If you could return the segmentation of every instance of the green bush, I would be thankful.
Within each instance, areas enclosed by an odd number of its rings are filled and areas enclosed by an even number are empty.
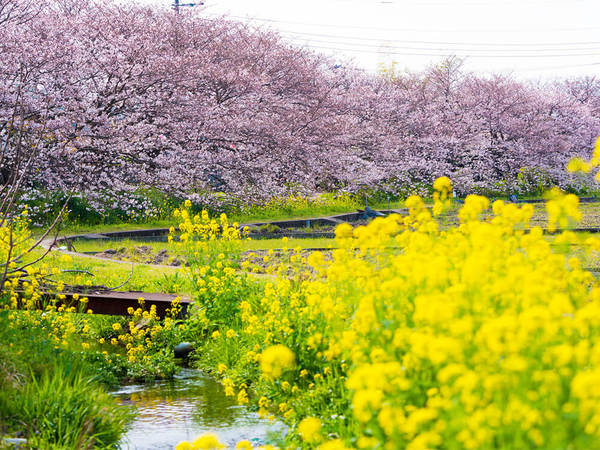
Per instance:
[[[547,172],[540,168],[532,167],[522,167],[517,174],[517,188],[521,194],[536,196],[540,196],[548,189],[555,185],[555,183]]]
[[[111,372],[110,376],[103,369],[101,357],[96,361],[86,357],[87,353],[56,348],[41,328],[9,327],[9,311],[0,311],[0,436],[14,436],[18,433],[27,439],[29,448],[115,448],[133,415],[129,407],[119,404],[115,398],[107,394],[102,382],[115,383],[116,377]]]
[[[49,444],[64,448],[105,448],[116,444],[125,430],[130,418],[130,411],[123,405],[116,405],[116,400],[102,389],[76,364],[60,361],[50,369],[38,376],[33,374],[27,382],[19,388],[0,392],[0,417],[7,428],[25,430],[32,446]]]

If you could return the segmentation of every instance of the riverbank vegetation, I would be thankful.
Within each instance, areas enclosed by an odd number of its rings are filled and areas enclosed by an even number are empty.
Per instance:
[[[258,296],[247,293],[224,310],[215,309],[211,303],[213,296],[197,295],[214,326],[197,353],[198,365],[219,375],[227,391],[243,405],[250,401],[264,417],[279,417],[291,426],[286,445],[329,448],[393,446],[410,448],[449,447],[537,447],[589,446],[597,440],[594,418],[596,414],[587,385],[594,382],[594,350],[600,323],[595,318],[597,289],[592,275],[581,268],[580,260],[552,248],[539,227],[528,226],[534,208],[490,201],[471,195],[459,212],[460,225],[443,231],[418,197],[408,199],[409,216],[393,215],[356,229],[344,224],[336,229],[338,248],[329,261],[318,252],[303,260],[292,249],[288,264],[273,268],[277,275]],[[578,218],[577,197],[558,195],[547,203],[550,220],[563,225]],[[193,274],[205,274],[208,290],[220,285],[211,266],[205,262],[189,269]],[[438,180],[437,213],[444,208],[450,185],[447,180]],[[576,242],[578,236],[567,231],[553,238],[556,244]],[[587,238],[585,245],[591,253],[600,248],[597,238]],[[480,215],[490,207],[493,216],[482,222]],[[232,285],[245,284],[240,277]]]
[[[309,215],[317,211],[322,194],[336,204],[363,204],[365,195],[377,205],[414,195],[429,196],[434,178],[444,175],[452,177],[457,194],[539,195],[554,184],[567,191],[587,195],[598,192],[592,176],[564,172],[565,164],[574,156],[588,157],[599,128],[600,84],[594,77],[538,83],[520,81],[508,75],[483,76],[466,71],[458,58],[448,58],[416,74],[388,68],[380,74],[368,74],[348,64],[290,44],[277,33],[223,17],[212,19],[196,11],[173,16],[171,11],[137,5],[89,1],[75,2],[3,0],[7,7],[0,10],[0,52],[4,57],[0,78],[0,139],[12,149],[23,144],[36,156],[20,188],[19,204],[28,204],[35,223],[43,223],[68,203],[67,221],[74,225],[164,221],[185,198],[214,214],[273,217],[273,213],[306,204]]]
[[[190,201],[176,209],[169,249],[187,262],[167,276],[183,281],[174,291],[186,290],[195,301],[181,321],[176,301],[171,314],[162,320],[141,304],[126,317],[97,316],[87,311],[84,294],[71,311],[46,299],[39,311],[38,282],[50,272],[54,273],[59,301],[62,276],[81,277],[85,274],[61,274],[51,266],[70,267],[72,256],[57,256],[32,271],[28,284],[10,286],[2,318],[6,321],[7,363],[2,367],[3,383],[12,385],[3,398],[3,434],[55,441],[33,429],[18,429],[23,398],[42,398],[58,382],[41,369],[51,367],[57,374],[67,371],[65,392],[78,392],[84,383],[90,390],[77,395],[100,395],[105,386],[122,380],[172,376],[177,368],[172,349],[180,342],[193,343],[192,364],[220,379],[226,393],[264,417],[283,421],[290,427],[283,446],[335,448],[371,448],[377,445],[479,447],[588,445],[596,439],[593,424],[594,409],[582,393],[593,379],[594,344],[600,326],[594,312],[597,288],[593,275],[582,267],[597,261],[600,241],[590,234],[565,231],[549,236],[530,222],[537,208],[471,196],[454,212],[449,179],[438,179],[431,209],[417,196],[406,199],[407,215],[394,214],[357,227],[346,224],[337,226],[331,250],[305,252],[285,238],[267,244],[278,249],[278,258],[268,251],[262,256],[263,278],[252,277],[253,267],[243,259],[247,231],[225,217],[210,218],[207,211],[196,215]],[[582,218],[577,197],[554,192],[546,203],[547,225],[569,228]],[[114,403],[100,403],[115,413],[110,423],[94,425],[96,435],[71,437],[100,445],[102,436],[116,436],[125,428],[129,412]],[[24,365],[23,351],[45,345],[36,367]],[[13,310],[17,286],[25,287],[26,310]],[[62,417],[59,409],[31,411],[28,424],[37,415]],[[457,226],[447,222],[449,212],[456,215]],[[98,412],[82,408],[81,417]]]
[[[419,73],[402,73],[390,67],[375,75],[288,43],[279,34],[232,20],[111,2],[0,0],[0,285],[0,447],[6,438],[23,439],[30,448],[112,448],[126,430],[133,412],[106,392],[118,383],[173,377],[180,364],[189,364],[218,378],[228,396],[267,419],[283,421],[288,432],[273,445],[328,450],[348,448],[592,448],[600,438],[600,404],[596,387],[600,379],[600,289],[596,280],[600,242],[590,231],[600,225],[599,202],[581,204],[575,194],[598,197],[600,140],[593,144],[600,131],[600,81],[594,77],[533,84],[504,75],[482,76],[464,71],[461,60],[451,57]],[[91,310],[86,295],[92,286],[172,293],[176,299],[163,317],[140,297],[124,316],[102,316]],[[102,232],[110,225],[120,230],[153,227],[170,229],[165,244],[124,242],[117,248],[105,248],[102,240],[60,243],[77,251],[101,252],[100,257],[68,253],[69,248],[51,248],[54,234]],[[385,217],[308,228],[288,238],[276,224],[247,228],[239,224],[354,212],[367,206],[397,210]],[[179,448],[220,447],[217,436],[204,436]],[[176,360],[174,349],[179,343],[194,349],[185,360]],[[514,196],[546,196],[539,204],[516,203]],[[269,240],[247,240],[262,231]],[[184,312],[181,296],[191,298]]]
[[[117,445],[125,431],[134,412],[126,405],[118,404],[101,382],[103,368],[93,362],[94,357],[86,358],[80,346],[65,332],[60,336],[67,340],[64,345],[57,344],[53,335],[49,335],[50,327],[67,328],[74,322],[68,317],[43,317],[41,312],[24,313],[2,309],[0,313],[0,444],[3,448],[9,444],[3,440],[9,438],[23,439],[20,448],[60,449],[69,448],[107,448]]]

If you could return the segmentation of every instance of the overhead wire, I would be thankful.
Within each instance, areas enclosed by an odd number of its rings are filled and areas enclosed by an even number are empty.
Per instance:
[[[582,53],[580,52],[598,51],[599,47],[589,47],[593,45],[600,45],[600,41],[537,43],[526,44],[522,43],[487,43],[409,40],[404,40],[380,38],[365,38],[328,34],[290,31],[286,30],[276,30],[286,38],[296,39],[292,36],[307,36],[307,39],[297,38],[299,40],[328,45],[338,45],[360,47],[348,49],[330,48],[334,50],[346,50],[360,52],[361,48],[374,48],[379,49],[388,47],[397,54],[396,49],[421,51],[464,52],[471,53],[478,52],[555,52],[568,51],[576,53],[549,55],[522,55],[522,57],[541,57],[545,56],[552,57],[593,56],[597,53]],[[446,47],[417,47],[405,45],[395,45],[400,44],[414,44],[437,45]],[[337,41],[318,39],[312,37],[322,37],[342,39]],[[469,48],[453,48],[454,45],[473,46]],[[360,41],[377,41],[381,44],[371,44]],[[508,57],[511,55],[490,55],[501,57]],[[494,47],[492,48],[474,48],[472,47]],[[356,41],[358,42],[345,42],[345,40]],[[322,44],[313,47],[324,47]]]
[[[358,43],[354,43],[339,41],[334,41],[306,38],[308,39],[297,39],[297,42],[305,42],[332,45],[342,45],[368,49],[368,48],[398,50],[396,49],[404,50],[450,52],[512,52],[556,52],[562,51],[583,52],[600,52],[600,47],[592,47],[572,49],[556,48],[535,49],[531,48],[525,49],[492,49],[470,48],[458,48],[446,47],[442,48],[426,47],[421,47],[394,45],[390,45],[389,41],[383,40],[378,44]],[[589,56],[589,53],[568,53],[574,56],[580,55],[583,56]]]
[[[452,55],[470,59],[475,58],[551,58],[600,57],[600,41],[540,42],[531,43],[499,42],[480,42],[413,40],[353,36],[325,33],[300,31],[272,28],[284,37],[302,45],[309,49],[394,56],[446,57]],[[442,30],[399,28],[388,28],[346,25],[322,24],[229,15],[228,17],[244,21],[289,24],[336,29],[358,29],[384,31],[415,31],[433,33],[459,32],[463,33],[480,32],[493,32],[497,33],[574,31],[579,32],[593,30],[600,30],[600,27],[590,27],[514,30]],[[517,69],[521,71],[554,70],[595,66],[600,65],[600,61],[592,63]],[[424,47],[398,44],[438,45],[442,47]],[[314,38],[340,39],[340,41]],[[381,44],[371,44],[367,42],[381,42]],[[537,53],[520,54],[524,52],[535,52]],[[457,48],[451,46],[467,46]],[[512,54],[498,54],[504,52]],[[551,54],[545,52],[557,52]]]
[[[232,15],[223,15],[213,14],[215,18],[219,17],[224,17],[247,21],[254,21],[274,23],[283,23],[306,26],[329,28],[359,29],[383,31],[392,31],[397,32],[402,31],[432,33],[436,32],[443,33],[449,32],[468,33],[483,33],[487,32],[498,33],[533,32],[538,32],[575,31],[579,32],[581,31],[600,30],[600,26],[588,27],[566,28],[560,28],[538,29],[534,28],[522,29],[500,29],[496,30],[487,28],[485,29],[441,29],[405,28],[395,28],[373,27],[358,25],[346,25],[324,24],[282,20],[266,18],[262,18],[246,16]]]
[[[425,53],[405,52],[391,51],[392,48],[388,51],[345,48],[322,46],[316,45],[304,44],[305,47],[316,49],[322,49],[336,51],[347,51],[361,53],[410,56],[427,56],[444,57],[454,53]],[[472,57],[479,58],[530,58],[569,57],[592,56],[596,56],[600,57],[600,50],[594,53],[568,54],[548,54],[542,55],[538,54],[502,55],[477,55],[456,53],[456,56]]]
[[[327,34],[303,32],[297,32],[285,30],[275,30],[285,37],[298,40],[324,44],[328,46],[337,45],[359,47],[344,49],[332,47],[331,50],[344,50],[361,52],[361,48],[371,48],[380,49],[388,47],[392,51],[399,54],[405,53],[394,51],[398,49],[404,50],[450,52],[465,52],[469,53],[478,52],[555,52],[568,51],[577,53],[546,55],[522,55],[522,57],[530,57],[593,56],[597,53],[582,53],[580,52],[599,51],[600,47],[589,47],[593,45],[600,45],[600,41],[553,43],[535,43],[531,44],[515,43],[484,43],[462,42],[406,40],[379,38],[364,38]],[[395,45],[401,43],[439,45],[447,47],[419,47],[404,45]],[[495,48],[453,48],[454,45],[478,46],[489,46]],[[371,44],[363,42],[344,42],[344,39],[360,41],[377,41],[381,44]],[[312,38],[317,37],[327,37],[341,39],[343,41],[336,41]],[[510,55],[489,55],[501,57],[510,57]],[[294,36],[308,36],[304,39],[292,37]],[[313,45],[313,47],[324,48],[324,45]],[[571,45],[586,46],[575,48]],[[538,48],[543,45],[547,48]],[[436,53],[430,56],[438,56]],[[501,48],[506,46],[512,48]]]
[[[460,42],[438,41],[409,40],[397,39],[379,38],[352,36],[348,36],[327,34],[306,32],[301,32],[277,29],[278,32],[287,34],[300,35],[334,38],[353,40],[370,41],[380,41],[406,43],[440,45],[469,45],[480,46],[501,47],[505,46],[516,47],[534,47],[548,45],[562,46],[581,45],[600,45],[600,41],[569,42],[541,43],[502,43]]]
[[[497,0],[471,0],[467,1],[445,0],[447,1],[440,0],[436,1],[426,0],[403,0],[399,2],[387,0],[379,0],[371,2],[375,7],[379,4],[393,5],[395,4],[405,6],[408,4],[416,6],[424,5],[457,6],[496,6],[499,4]],[[513,4],[520,5],[533,6],[542,5],[546,6],[550,3],[555,2],[553,3],[563,4],[564,0],[503,0],[502,5]],[[336,0],[337,2],[346,4],[357,3],[365,4],[365,0]],[[577,3],[584,3],[596,0],[570,0],[570,4]]]

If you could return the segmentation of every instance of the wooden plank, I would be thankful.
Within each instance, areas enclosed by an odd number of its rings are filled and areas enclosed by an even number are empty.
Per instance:
[[[85,305],[85,310],[91,309],[94,314],[115,315],[128,315],[128,308],[132,307],[134,310],[140,307],[139,298],[144,298],[144,305],[143,309],[149,311],[152,306],[155,306],[157,315],[162,318],[166,316],[166,310],[172,307],[172,302],[177,296],[173,294],[152,293],[137,291],[117,291],[91,290],[85,293],[81,292],[64,292],[60,293],[66,297],[62,300],[58,299],[56,293],[44,292],[41,294],[45,298],[57,299],[56,304],[59,308],[62,304],[68,307],[74,306],[77,307],[82,304],[80,298],[87,297],[88,301]],[[181,297],[180,304],[181,308],[180,315],[185,314],[191,302],[189,298],[185,297]],[[77,300],[73,297],[77,296]]]

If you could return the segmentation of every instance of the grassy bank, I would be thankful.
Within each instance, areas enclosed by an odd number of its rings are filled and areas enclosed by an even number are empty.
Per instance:
[[[231,222],[247,223],[288,219],[299,219],[353,212],[364,207],[364,201],[345,195],[337,196],[330,194],[323,194],[314,198],[292,197],[274,199],[262,205],[246,206],[230,210],[225,209],[212,211],[217,216],[222,212],[226,212]],[[86,220],[78,220],[72,217],[67,218],[60,234],[64,235],[94,233],[105,231],[121,231],[152,228],[169,228],[173,223],[170,212],[162,214],[164,218],[158,219],[136,220],[131,222],[118,220],[100,223],[91,223]],[[383,209],[388,207],[388,202],[369,203],[370,208]],[[389,203],[390,208],[404,208],[404,201],[394,201]],[[202,210],[202,206],[198,206],[193,209],[197,214]]]
[[[93,286],[104,286],[112,288],[123,284],[123,289],[150,292],[164,292],[185,295],[191,293],[184,283],[177,285],[178,273],[177,267],[156,267],[139,263],[119,262],[83,255],[66,255],[59,251],[51,251],[43,261],[42,265],[56,269],[60,272],[47,277],[47,281],[60,282],[68,285]],[[42,254],[42,250],[38,249],[28,256],[27,260],[33,260]]]
[[[132,417],[132,411],[126,406],[120,404],[106,392],[104,385],[99,382],[99,368],[83,358],[80,352],[70,348],[58,347],[51,341],[43,328],[14,326],[16,312],[0,311],[0,448],[2,438],[13,437],[28,439],[24,448],[55,449],[78,448],[108,448],[116,446]]]
[[[290,426],[285,445],[294,448],[434,448],[491,448],[588,447],[597,441],[598,431],[593,425],[597,412],[596,400],[589,397],[589,386],[596,384],[598,371],[594,350],[599,334],[598,289],[591,274],[581,268],[580,252],[592,261],[600,241],[572,232],[545,237],[538,229],[523,233],[536,211],[529,206],[494,204],[493,220],[481,220],[490,203],[482,197],[472,197],[460,212],[461,227],[445,226],[442,231],[422,202],[413,200],[409,216],[374,220],[369,226],[353,230],[348,224],[337,229],[339,249],[330,256],[289,251],[286,261],[275,260],[271,272],[276,276],[258,292],[244,275],[227,272],[227,266],[237,259],[242,246],[210,249],[210,230],[189,222],[185,232],[193,230],[201,240],[180,244],[204,257],[189,260],[196,300],[206,312],[208,328],[195,356],[198,366],[219,376],[228,394],[236,397],[240,404],[252,403],[263,417],[278,417]],[[553,200],[550,220],[561,224],[578,218],[573,198],[559,197]]]
[[[12,321],[20,329],[32,328],[37,321],[50,327],[54,348],[84,354],[87,367],[98,367],[117,378],[170,377],[173,373],[173,347],[184,340],[195,345],[194,364],[221,379],[226,393],[258,410],[262,417],[278,417],[291,427],[285,445],[310,449],[333,440],[331,448],[368,447],[389,444],[418,448],[439,442],[452,448],[470,445],[496,446],[489,438],[458,435],[471,424],[472,407],[463,401],[463,384],[447,374],[460,362],[459,376],[477,376],[478,386],[490,386],[488,398],[478,390],[467,393],[494,410],[513,414],[508,403],[496,399],[510,398],[533,413],[545,410],[555,412],[535,426],[536,432],[518,429],[515,423],[494,428],[481,425],[487,436],[499,436],[507,447],[530,447],[542,444],[586,446],[593,437],[584,428],[586,407],[577,392],[555,394],[550,406],[529,393],[541,389],[535,367],[553,371],[555,344],[576,345],[568,318],[578,314],[590,321],[580,324],[590,336],[596,336],[600,323],[584,314],[596,298],[592,276],[581,268],[596,261],[598,241],[585,234],[567,233],[546,237],[536,230],[523,234],[527,222],[546,223],[546,213],[536,206],[496,205],[491,210],[485,198],[473,197],[459,214],[456,205],[444,203],[445,212],[436,220],[423,202],[413,199],[409,216],[373,220],[367,227],[340,226],[337,239],[245,240],[226,218],[213,220],[183,208],[175,220],[182,225],[182,242],[159,243],[87,241],[75,244],[79,251],[105,250],[107,244],[132,248],[146,244],[154,251],[166,249],[190,264],[179,269],[135,265],[132,280],[123,288],[183,292],[192,295],[196,307],[186,320],[159,319],[141,308],[122,318],[98,317],[56,311],[55,317],[18,313]],[[94,282],[114,286],[128,277],[132,266],[82,256],[66,257],[54,251],[45,262],[51,268],[95,272]],[[502,324],[524,339],[510,343],[518,350],[505,364],[506,354],[478,335],[486,330],[493,343],[506,334],[495,331]],[[259,280],[240,269],[248,251],[256,251],[267,276]],[[562,386],[573,386],[587,369],[573,358],[559,375]],[[575,219],[571,200],[560,197],[552,207],[561,214],[558,223]],[[57,281],[83,284],[90,275],[80,272],[54,275]],[[332,246],[338,250],[308,253],[301,248]],[[597,208],[592,205],[582,213],[594,224]],[[531,322],[530,318],[543,311],[554,314],[543,320]],[[540,340],[530,340],[526,332],[533,323]],[[572,417],[561,416],[555,408],[574,408]],[[561,427],[571,427],[572,435],[552,433]],[[415,423],[414,431],[406,432],[407,423]],[[268,252],[286,247],[286,252]],[[492,351],[492,360],[484,359]]]

